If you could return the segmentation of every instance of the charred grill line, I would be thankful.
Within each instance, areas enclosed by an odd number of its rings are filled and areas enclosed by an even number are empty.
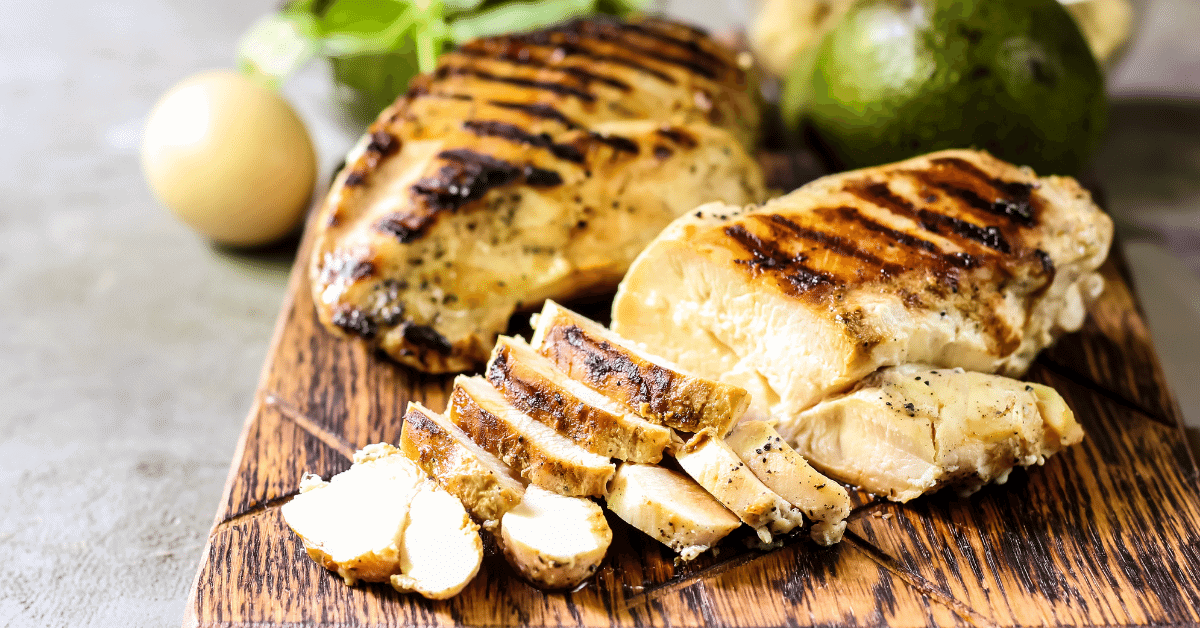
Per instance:
[[[581,164],[585,161],[584,155],[579,149],[572,145],[555,143],[551,137],[545,133],[535,135],[515,125],[498,121],[486,120],[469,120],[463,123],[464,128],[481,137],[496,137],[517,143],[546,149],[558,158]]]
[[[686,149],[691,149],[696,147],[698,143],[696,138],[682,129],[675,127],[665,127],[657,129],[656,133],[661,136]]]
[[[528,37],[510,36],[505,40],[528,47],[538,46],[555,48],[552,54],[561,54],[565,56],[573,56],[622,66],[654,77],[666,83],[673,85],[677,82],[675,78],[666,73],[626,57],[600,53],[577,42],[553,42],[546,40],[535,41]]]
[[[602,28],[607,25],[614,27],[620,31],[635,33],[682,49],[712,65],[722,68],[728,67],[725,60],[705,49],[694,39],[682,39],[659,30],[635,23],[615,20],[591,20],[588,24],[595,28]]]
[[[454,75],[470,76],[487,81],[504,83],[534,89],[548,91],[563,96],[572,96],[588,103],[594,102],[597,98],[592,94],[583,90],[550,81],[541,81],[516,77],[501,76],[485,71],[467,67],[455,66],[444,66],[437,69],[436,76],[439,80]]]
[[[438,157],[449,162],[433,176],[420,179],[411,188],[415,195],[422,198],[432,211],[454,210],[481,198],[490,190],[522,180],[529,185],[537,187],[548,187],[562,184],[563,180],[557,172],[540,168],[527,164],[522,166],[465,148],[442,151]],[[418,217],[419,226],[408,225],[408,216],[403,216],[399,222],[407,230],[397,233],[386,228],[381,223],[377,228],[394,233],[406,241],[410,241],[424,229],[428,222],[428,217]]]
[[[629,92],[633,89],[628,83],[606,75],[598,74],[580,67],[566,66],[536,58],[529,55],[527,49],[520,49],[515,51],[510,47],[504,51],[483,49],[472,47],[462,47],[454,52],[464,56],[476,58],[493,59],[519,65],[541,68],[568,74],[580,80],[585,86],[593,81],[605,84],[625,92]]]
[[[990,176],[968,161],[954,157],[944,157],[931,161],[935,166],[956,171],[983,183],[1000,193],[1001,197],[992,203],[986,211],[998,215],[1005,216],[1025,226],[1030,227],[1036,225],[1036,199],[1032,193],[1034,186],[1026,183],[1008,181]]]
[[[850,241],[835,235],[807,228],[794,222],[779,214],[773,214],[765,215],[760,214],[752,216],[761,221],[767,221],[784,229],[797,238],[813,241],[829,250],[845,257],[850,257],[876,267],[888,274],[895,274],[902,271],[903,267],[883,260]]]
[[[748,231],[740,223],[725,228],[724,233],[743,247],[752,256],[752,260],[737,260],[738,263],[743,263],[757,269],[775,269],[799,290],[807,292],[822,285],[829,285],[832,281],[832,277],[808,267],[802,263],[808,259],[803,256],[795,257],[787,254]]]
[[[637,143],[627,138],[620,136],[603,134],[592,131],[588,131],[588,136],[594,140],[606,144],[618,152],[627,152],[636,155],[641,152]]]
[[[569,130],[581,128],[581,125],[560,112],[552,106],[544,103],[523,103],[504,101],[494,101],[488,101],[491,105],[510,110],[520,111],[536,118],[553,120],[560,123]]]
[[[948,255],[934,243],[888,227],[865,216],[854,207],[845,206],[834,209],[838,219],[845,222],[855,222],[866,229],[935,259],[957,267],[970,267],[975,264],[973,258],[969,255],[962,253]]]
[[[923,230],[941,235],[946,231],[961,238],[969,240],[1005,254],[1011,254],[1011,247],[999,229],[993,226],[982,227],[960,219],[923,208],[918,208],[905,199],[894,193],[886,183],[873,183],[867,182],[848,185],[846,190],[861,199],[890,212],[908,217],[916,221]]]
[[[676,66],[712,80],[717,78],[719,72],[695,60],[664,53],[654,49],[639,45],[624,38],[620,32],[614,30],[600,31],[593,29],[583,32],[576,28],[575,32],[567,29],[578,23],[571,23],[552,30],[537,31],[509,37],[514,41],[535,44],[557,46],[570,54],[568,47],[574,47],[579,50],[580,39],[591,38],[597,41],[611,43],[639,56],[666,64]]]

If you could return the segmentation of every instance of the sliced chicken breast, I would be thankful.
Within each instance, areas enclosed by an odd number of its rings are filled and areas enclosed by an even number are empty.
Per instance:
[[[790,419],[827,396],[844,391],[877,368],[915,362],[1016,376],[1026,370],[1037,352],[1063,333],[1081,327],[1088,302],[1103,286],[1096,269],[1107,256],[1113,233],[1112,223],[1073,178],[1041,177],[977,151],[952,150],[935,153],[895,164],[827,176],[787,195],[746,210],[721,204],[708,205],[673,222],[639,257],[622,283],[613,305],[613,330],[696,373],[748,388],[756,400],[750,417]]]
[[[675,455],[683,470],[745,523],[755,529],[762,543],[772,543],[772,534],[785,534],[803,524],[803,515],[801,511],[765,485],[724,441],[708,432],[701,432],[688,441]]]
[[[514,407],[557,431],[591,452],[605,457],[652,463],[661,460],[663,450],[671,443],[671,434],[668,428],[648,422],[584,385],[571,379],[521,339],[501,336],[498,341],[486,370],[488,380]]]
[[[307,475],[301,485],[301,493],[283,506],[281,512],[288,526],[299,535],[311,559],[337,573],[350,585],[358,581],[389,582],[403,591],[413,591],[437,600],[456,594],[475,576],[482,560],[482,546],[477,527],[469,518],[461,502],[428,479],[422,469],[391,445],[379,442],[355,453],[352,467],[325,482],[315,475]],[[443,549],[441,557],[434,561],[425,546],[434,542]]]
[[[474,518],[487,530],[497,530],[503,514],[519,503],[524,493],[524,484],[510,467],[494,455],[478,446],[461,430],[441,414],[433,412],[419,403],[410,402],[404,419],[399,448],[404,455],[415,462],[431,477],[451,494],[460,500]]]
[[[390,584],[399,592],[416,592],[429,599],[446,599],[458,594],[478,573],[483,555],[483,548],[478,526],[472,522],[459,499],[432,483],[426,483],[409,504],[410,513],[400,553],[400,573],[390,576]],[[385,494],[375,496],[380,500],[388,498]]]
[[[990,482],[1004,483],[1013,467],[1040,464],[1056,452],[1083,439],[1083,430],[1059,394],[1051,388],[995,375],[917,365],[905,365],[883,369],[867,377],[851,391],[822,402],[777,427],[814,466],[833,477],[901,503],[948,485],[956,486],[967,494]]]
[[[841,540],[850,510],[849,496],[845,488],[813,469],[803,457],[790,447],[771,425],[762,421],[747,421],[739,424],[725,440],[728,445],[764,485],[798,508],[812,521],[811,537],[821,545],[831,545]]]
[[[683,560],[691,560],[710,548],[741,525],[741,520],[692,479],[685,475],[656,465],[624,463],[618,466],[606,499],[609,509],[626,522],[677,552]]]
[[[461,372],[481,365],[512,314],[550,297],[563,298],[612,289],[639,251],[672,219],[704,202],[751,203],[765,198],[763,175],[752,153],[760,125],[754,90],[736,53],[695,29],[651,17],[622,21],[596,16],[538,31],[468,41],[439,57],[437,71],[413,80],[409,90],[378,118],[348,157],[317,217],[310,276],[318,317],[331,332],[368,343],[407,365],[429,372]]]
[[[482,377],[457,376],[450,400],[448,413],[450,420],[475,442],[510,466],[529,482],[564,495],[575,496],[603,495],[607,484],[616,470],[609,459],[587,451],[552,429],[516,409]]]
[[[572,378],[617,401],[648,420],[688,432],[711,430],[720,435],[726,434],[742,415],[750,403],[749,393],[741,387],[722,383],[694,375],[664,359],[647,354],[634,344],[597,323],[548,300],[535,320],[531,345]]]
[[[503,551],[510,564],[530,582],[542,588],[555,589],[573,587],[596,572],[604,558],[612,539],[612,532],[600,507],[594,502],[586,498],[565,496],[531,485],[519,505],[505,514],[502,520],[501,533]]]

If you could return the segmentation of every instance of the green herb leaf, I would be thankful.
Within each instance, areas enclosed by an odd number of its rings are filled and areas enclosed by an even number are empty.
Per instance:
[[[501,34],[508,32],[528,30],[547,26],[573,17],[577,17],[593,12],[594,0],[545,0],[529,2],[511,2],[464,17],[457,19],[450,23],[451,40],[459,43],[475,38]]]

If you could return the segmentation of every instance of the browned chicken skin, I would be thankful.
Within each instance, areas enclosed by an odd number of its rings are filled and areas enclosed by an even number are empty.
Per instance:
[[[434,74],[416,78],[407,94],[382,113],[349,157],[317,219],[320,227],[310,270],[318,316],[334,332],[367,340],[405,364],[434,373],[464,370],[480,365],[514,310],[615,286],[641,248],[670,220],[704,202],[718,200],[739,204],[763,200],[762,174],[749,153],[758,132],[759,118],[747,75],[734,54],[691,27],[651,18],[628,22],[592,17],[537,32],[478,39],[442,56]]]

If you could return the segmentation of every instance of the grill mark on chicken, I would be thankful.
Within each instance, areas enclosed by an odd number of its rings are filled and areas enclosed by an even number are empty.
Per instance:
[[[769,222],[784,229],[793,237],[815,242],[827,249],[845,257],[853,258],[871,266],[876,267],[885,274],[897,274],[903,270],[902,266],[885,261],[844,238],[825,232],[807,228],[796,223],[779,214],[772,214],[762,215],[753,215],[756,220]]]
[[[436,175],[419,180],[410,188],[434,211],[453,210],[483,197],[489,190],[523,180],[526,184],[537,187],[550,187],[562,184],[562,177],[556,172],[526,164],[522,166],[465,148],[458,148],[440,152],[438,157],[449,162]]]
[[[429,349],[443,355],[449,355],[453,348],[451,343],[431,326],[414,324],[407,322],[402,328],[403,338],[410,343],[419,348]]]
[[[819,288],[829,288],[833,282],[833,277],[804,265],[808,258],[804,255],[794,256],[788,254],[750,232],[738,223],[724,229],[724,233],[739,244],[753,257],[749,260],[736,260],[737,263],[746,265],[759,273],[764,269],[771,270],[782,276],[800,293],[809,293]]]
[[[890,241],[894,241],[917,251],[934,256],[941,256],[943,253],[942,249],[932,242],[916,237],[904,232],[893,229],[865,216],[856,208],[848,206],[844,206],[829,210],[817,210],[822,213],[832,211],[840,221],[857,223],[866,229],[879,234]]]
[[[451,76],[470,76],[484,81],[504,83],[537,90],[549,91],[560,96],[573,96],[587,103],[593,103],[596,99],[595,95],[583,90],[551,81],[544,81],[515,77],[497,75],[493,73],[469,67],[455,66],[441,66],[435,73],[435,78],[442,79]]]
[[[623,49],[645,58],[682,68],[690,72],[714,81],[718,76],[718,70],[700,60],[669,54],[655,47],[644,46],[629,40],[623,33],[615,29],[599,30],[599,24],[591,23],[597,19],[593,17],[591,21],[576,20],[550,29],[512,36],[513,40],[535,44],[558,46],[566,51],[569,46],[579,48],[581,41],[589,38],[619,46]],[[728,66],[717,57],[717,66],[723,69]]]
[[[492,100],[488,104],[505,109],[519,111],[536,118],[553,120],[560,123],[569,130],[580,129],[581,125],[559,111],[551,105],[543,103],[524,103]]]
[[[727,67],[725,61],[718,56],[703,48],[696,39],[682,39],[656,29],[638,23],[612,20],[593,20],[583,23],[594,29],[609,26],[621,31],[636,33],[681,48],[702,59],[707,63],[722,68]]]
[[[686,149],[691,149],[696,147],[698,143],[695,137],[683,130],[677,127],[664,127],[656,130],[657,134]]]
[[[580,80],[585,86],[593,82],[601,83],[625,92],[632,92],[632,87],[625,81],[575,66],[565,66],[552,61],[533,57],[530,53],[529,47],[514,43],[501,49],[483,49],[465,46],[454,51],[454,53],[473,58],[491,59],[505,62],[516,65],[541,68],[566,73]]]
[[[626,152],[635,155],[639,154],[640,150],[637,143],[625,137],[614,135],[603,134],[592,131],[588,131],[589,138],[607,145],[619,152]]]
[[[1026,183],[1008,181],[989,175],[970,162],[956,157],[944,157],[930,161],[935,167],[934,173],[952,172],[960,177],[966,177],[982,183],[999,192],[1001,196],[987,206],[984,210],[996,215],[1004,216],[1026,227],[1035,226],[1040,212],[1040,200],[1032,194],[1034,186]]]
[[[647,404],[652,413],[659,415],[672,410],[669,395],[673,378],[672,373],[655,365],[650,364],[640,367],[606,341],[593,339],[576,325],[555,328],[546,340],[546,346],[553,346],[559,340],[554,336],[559,336],[586,356],[582,364],[586,380],[595,387],[602,386],[609,377],[623,379],[629,384],[621,388],[637,390],[628,401],[629,405]]]
[[[481,137],[495,137],[526,145],[547,149],[558,158],[573,162],[582,164],[585,160],[584,154],[576,147],[569,144],[563,144],[555,143],[548,133],[532,134],[516,125],[494,120],[469,120],[463,123],[464,128]]]
[[[949,234],[976,243],[1005,254],[1011,253],[1011,247],[1001,231],[994,226],[982,226],[924,208],[918,208],[908,201],[892,191],[886,183],[869,181],[853,181],[845,187],[846,191],[863,200],[890,212],[914,219],[923,230],[943,236]]]
[[[677,83],[675,78],[666,73],[646,65],[636,60],[624,56],[602,53],[576,42],[554,41],[545,40],[535,41],[528,37],[514,36],[507,36],[499,41],[515,45],[520,45],[526,49],[546,47],[550,49],[551,58],[559,56],[565,57],[569,56],[622,66],[653,77],[673,86]]]

